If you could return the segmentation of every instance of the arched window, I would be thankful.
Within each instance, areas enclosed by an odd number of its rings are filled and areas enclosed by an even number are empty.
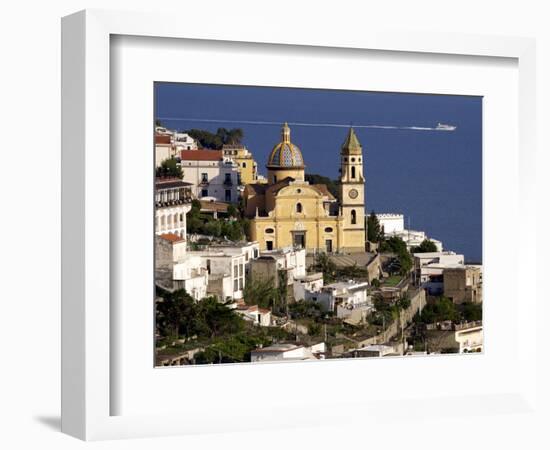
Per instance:
[[[246,162],[243,162],[242,165],[243,168],[246,168]]]
[[[176,223],[177,225],[179,221],[178,218],[179,218],[178,214],[174,214],[173,219],[174,226],[176,226]]]
[[[356,169],[353,165],[351,168],[351,178],[354,179],[356,178]]]
[[[351,210],[351,224],[356,224],[357,222],[356,212],[355,210]]]
[[[302,213],[303,207],[302,209],[302,205],[301,203],[297,203],[296,206],[296,212],[298,213]]]
[[[165,226],[165,216],[161,216],[160,221],[160,229],[163,230],[164,230]]]
[[[327,233],[329,233],[333,232],[333,228],[331,227],[326,227],[324,231]]]

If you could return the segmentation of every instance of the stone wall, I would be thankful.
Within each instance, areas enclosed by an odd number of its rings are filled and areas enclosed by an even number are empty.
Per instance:
[[[426,304],[426,295],[424,290],[417,290],[411,297],[411,305],[406,309],[401,311],[399,318],[388,325],[385,331],[377,335],[359,342],[360,346],[365,346],[375,344],[381,344],[389,342],[389,341],[400,333],[403,325],[404,328],[413,321],[412,320],[417,313],[423,309]]]

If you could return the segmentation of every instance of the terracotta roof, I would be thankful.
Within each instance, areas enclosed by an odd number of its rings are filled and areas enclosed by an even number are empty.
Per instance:
[[[218,161],[223,160],[223,152],[220,150],[182,150],[180,153],[181,160],[188,161]]]
[[[157,190],[162,189],[166,189],[191,186],[191,183],[185,182],[178,178],[173,177],[169,178],[155,178],[155,187]]]
[[[210,201],[200,200],[201,206],[201,211],[210,211],[223,212],[227,212],[228,206],[228,204],[223,202],[214,201]]]
[[[171,137],[172,136],[168,135],[155,134],[155,144],[171,144]]]
[[[161,234],[160,237],[161,238],[163,239],[174,243],[175,242],[183,241],[184,239],[181,237],[173,233],[167,233],[165,234]]]

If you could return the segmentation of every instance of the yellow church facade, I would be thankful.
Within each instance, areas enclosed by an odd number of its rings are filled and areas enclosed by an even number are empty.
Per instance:
[[[282,140],[274,146],[268,161],[268,184],[248,184],[244,189],[245,214],[250,220],[250,238],[259,242],[261,250],[270,250],[293,246],[305,248],[311,253],[322,252],[365,252],[365,206],[362,149],[353,129],[350,129],[340,152],[341,161],[339,185],[339,199],[335,199],[324,184],[311,184],[305,181],[305,165],[301,151],[290,139],[290,129],[286,123],[282,130]]]

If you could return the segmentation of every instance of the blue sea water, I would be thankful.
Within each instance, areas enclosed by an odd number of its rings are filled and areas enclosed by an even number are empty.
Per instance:
[[[366,207],[367,211],[403,213],[411,229],[426,231],[430,237],[442,240],[445,248],[464,254],[467,261],[482,262],[482,97],[460,96],[277,88],[166,83],[155,83],[155,114],[167,128],[182,130],[198,128],[215,132],[218,127],[242,128],[245,134],[244,143],[253,152],[261,173],[266,174],[265,165],[271,149],[280,139],[280,127],[283,122],[317,124],[321,126],[291,125],[291,140],[302,149],[307,173],[316,173],[334,178],[338,176],[340,146],[345,138],[348,125],[353,124],[363,148],[366,183]],[[446,131],[376,128],[360,128],[363,125],[434,128],[439,122],[456,126],[456,131]],[[275,122],[275,124],[253,124],[248,122]],[[327,126],[321,124],[341,124],[345,127]]]

